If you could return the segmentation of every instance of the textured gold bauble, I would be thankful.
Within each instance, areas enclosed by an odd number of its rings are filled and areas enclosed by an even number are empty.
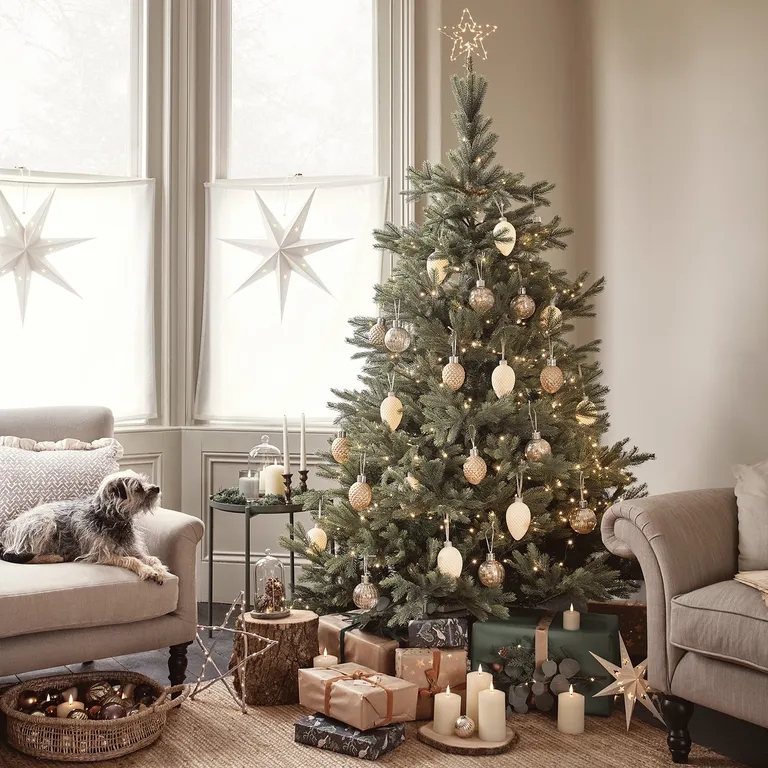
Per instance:
[[[540,317],[540,322],[543,327],[548,328],[558,326],[562,319],[562,311],[556,306],[552,304],[546,306],[541,310]]]
[[[370,574],[364,573],[361,579],[361,583],[356,586],[353,591],[353,601],[357,608],[364,610],[370,610],[375,607],[380,597],[380,593],[378,587],[370,582]]]
[[[540,374],[540,382],[543,389],[548,393],[553,394],[560,390],[564,382],[564,378],[562,370],[558,367],[555,358],[549,358],[545,367]]]
[[[472,448],[470,452],[470,456],[466,459],[463,465],[463,471],[466,478],[471,484],[476,485],[480,483],[486,475],[487,471],[487,465],[483,458],[479,456],[479,452],[477,448]]]
[[[409,331],[401,326],[398,321],[394,321],[393,327],[388,330],[385,335],[385,345],[391,352],[400,353],[406,350],[410,346],[411,338]]]
[[[503,564],[496,560],[494,554],[490,552],[486,554],[486,561],[479,566],[478,573],[478,579],[484,586],[489,587],[499,586],[504,583],[505,571]]]
[[[580,501],[579,506],[570,513],[569,518],[569,522],[572,529],[579,534],[587,534],[592,532],[595,528],[597,524],[597,517],[594,511],[589,508],[586,501]]]
[[[442,372],[442,380],[445,385],[455,392],[462,386],[465,380],[466,373],[457,356],[450,356],[448,364],[443,367]]]
[[[469,303],[470,307],[480,314],[485,314],[491,310],[495,303],[495,298],[493,292],[485,286],[485,280],[479,279],[474,287],[471,291],[469,297]]]
[[[384,345],[387,329],[383,318],[379,318],[378,322],[369,329],[368,338],[371,344],[378,346]]]
[[[397,397],[393,391],[390,391],[387,397],[382,402],[380,406],[380,415],[383,423],[387,423],[392,431],[396,430],[402,421],[403,413],[403,405],[401,400]]]
[[[524,320],[529,318],[534,314],[536,307],[535,302],[526,292],[525,288],[521,288],[519,293],[511,302],[511,309],[515,318],[519,320]]]
[[[357,511],[361,511],[365,509],[370,505],[372,498],[372,491],[371,487],[366,481],[365,475],[358,475],[357,480],[350,488],[348,494],[349,501],[353,509]]]
[[[469,738],[473,736],[476,730],[475,722],[469,717],[465,715],[461,715],[456,721],[454,727],[454,734],[460,738]]]
[[[551,455],[551,446],[546,440],[542,438],[540,432],[534,430],[531,440],[526,444],[525,451],[526,460],[533,462],[540,462],[546,457]]]
[[[350,453],[350,447],[349,438],[345,435],[339,435],[334,440],[331,447],[331,454],[335,461],[343,464],[348,460]]]
[[[585,426],[592,426],[597,422],[598,410],[594,403],[585,396],[577,405],[575,411],[575,417],[577,422]]]
[[[426,269],[431,281],[441,285],[448,276],[449,268],[449,260],[435,251],[427,258]]]

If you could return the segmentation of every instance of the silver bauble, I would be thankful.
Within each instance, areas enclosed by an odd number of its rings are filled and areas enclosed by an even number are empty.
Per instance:
[[[444,366],[442,370],[442,380],[444,384],[454,392],[458,390],[463,384],[465,380],[465,370],[459,362],[458,356],[450,356],[449,363]]]
[[[548,393],[553,394],[560,390],[564,382],[564,376],[562,371],[557,365],[556,359],[551,357],[547,359],[547,363],[540,375],[540,382],[543,389]]]
[[[478,573],[478,579],[484,586],[489,587],[499,586],[504,583],[505,573],[503,564],[496,559],[493,553],[490,552],[486,554],[486,561],[479,566]]]
[[[378,587],[370,582],[370,575],[366,573],[361,576],[361,583],[355,586],[352,597],[354,603],[359,609],[366,610],[370,610],[375,607],[380,597],[380,593]]]
[[[594,511],[589,508],[586,500],[581,500],[577,508],[570,513],[569,518],[569,522],[572,529],[579,534],[587,534],[592,532],[595,528],[597,524],[597,517]]]
[[[470,307],[480,314],[485,314],[491,310],[495,303],[495,298],[493,292],[485,286],[485,280],[479,279],[474,287],[471,291],[469,297],[469,303]]]
[[[382,346],[384,343],[387,330],[384,319],[380,317],[376,324],[371,327],[368,334],[368,338],[371,344],[378,346]]]
[[[454,731],[455,735],[462,739],[471,737],[475,734],[476,728],[475,722],[469,717],[465,715],[461,715],[457,719],[454,726]]]
[[[409,348],[411,341],[411,336],[408,330],[401,326],[398,320],[393,322],[393,327],[388,330],[385,335],[385,346],[392,352],[401,353]]]
[[[526,460],[533,462],[540,462],[546,457],[551,455],[551,446],[546,440],[542,438],[540,432],[534,430],[531,440],[526,444],[525,451]]]
[[[535,301],[526,293],[526,289],[523,287],[515,298],[511,302],[511,307],[514,317],[519,320],[524,320],[530,318],[534,313],[536,308]]]

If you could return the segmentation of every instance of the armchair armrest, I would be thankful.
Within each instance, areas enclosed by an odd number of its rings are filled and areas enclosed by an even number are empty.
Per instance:
[[[176,614],[184,621],[197,625],[196,580],[196,548],[203,535],[204,525],[198,518],[178,512],[159,508],[153,514],[147,515],[141,520],[140,525],[149,552],[160,559],[179,580],[179,594]]]
[[[646,584],[648,611],[648,671],[650,684],[658,691],[669,693],[671,680],[676,666],[684,652],[671,646],[668,641],[671,601],[675,596],[722,581],[731,579],[738,569],[738,538],[736,501],[733,488],[679,492],[624,501],[610,507],[603,516],[601,527],[602,538],[609,551],[623,557],[635,557],[640,563]]]

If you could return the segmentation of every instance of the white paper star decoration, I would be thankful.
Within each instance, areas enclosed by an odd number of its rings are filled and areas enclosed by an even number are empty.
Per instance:
[[[282,320],[290,283],[291,272],[295,272],[330,295],[329,291],[312,268],[306,262],[306,257],[314,253],[347,241],[350,238],[329,240],[315,239],[303,239],[302,234],[310,209],[316,189],[313,189],[306,202],[290,224],[283,228],[257,191],[254,190],[265,229],[271,240],[220,239],[224,242],[257,254],[263,258],[248,279],[237,288],[236,293],[256,282],[271,272],[275,273],[280,304],[280,312]]]
[[[459,25],[444,27],[440,27],[438,30],[453,40],[453,45],[450,58],[452,62],[464,55],[468,61],[475,52],[483,60],[488,58],[483,43],[484,38],[496,31],[497,26],[488,24],[476,24],[468,8],[464,8]]]
[[[85,242],[92,238],[74,239],[52,238],[43,238],[42,234],[55,192],[54,189],[24,226],[23,226],[2,192],[0,192],[0,279],[7,274],[12,274],[15,281],[22,325],[24,321],[31,284],[32,272],[37,274],[80,298],[74,289],[50,263],[47,257],[54,252]]]
[[[647,666],[647,659],[636,666],[632,664],[623,639],[619,633],[621,666],[619,667],[590,651],[591,655],[609,672],[614,679],[612,683],[602,690],[594,694],[595,697],[621,694],[624,698],[627,731],[629,730],[631,719],[636,701],[638,701],[659,720],[665,723],[649,694],[651,689],[645,677]]]

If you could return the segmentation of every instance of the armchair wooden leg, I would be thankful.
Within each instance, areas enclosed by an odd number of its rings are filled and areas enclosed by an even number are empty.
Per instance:
[[[187,662],[187,650],[191,642],[170,646],[170,653],[168,661],[169,679],[172,686],[183,684],[186,678]],[[177,693],[172,696],[175,698],[181,694]]]
[[[674,696],[666,695],[662,699],[661,706],[663,716],[667,725],[668,733],[667,743],[671,754],[673,763],[687,764],[691,746],[691,740],[688,728],[689,722],[694,710],[694,704],[685,700]]]

